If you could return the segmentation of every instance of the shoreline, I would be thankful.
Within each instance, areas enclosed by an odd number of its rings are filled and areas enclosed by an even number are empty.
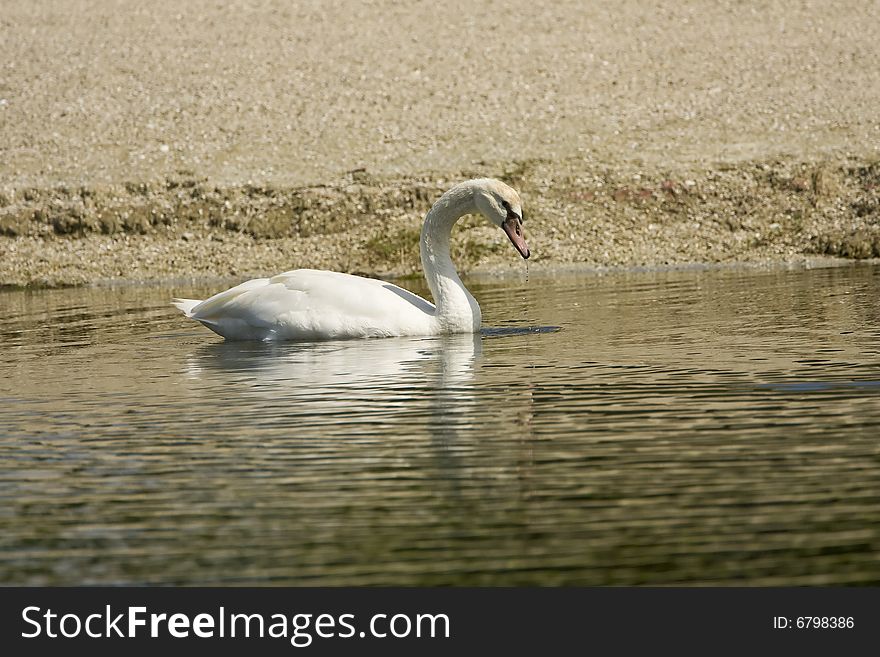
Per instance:
[[[856,260],[826,256],[816,256],[789,260],[743,261],[717,263],[703,262],[687,262],[663,265],[612,266],[608,267],[571,264],[554,266],[531,267],[528,271],[511,269],[478,269],[462,273],[462,279],[479,282],[502,279],[540,280],[560,276],[616,276],[671,273],[708,272],[760,272],[801,271],[828,268],[838,268],[880,265],[880,258]],[[233,286],[243,281],[271,274],[255,273],[234,276],[171,277],[139,279],[131,278],[116,278],[96,279],[84,284],[61,284],[52,286],[0,284],[0,293],[8,292],[75,289],[96,289],[216,286]],[[408,281],[421,280],[420,276],[413,274],[400,275],[392,272],[381,277],[404,284]]]
[[[487,175],[505,180],[521,191],[526,211],[525,233],[535,255],[529,262],[532,271],[563,269],[596,270],[788,263],[827,257],[857,260],[880,258],[880,160],[839,156],[820,160],[752,161],[701,169],[646,170],[631,163],[586,166],[582,161],[527,160],[502,169],[430,173],[406,178],[374,175],[359,169],[323,186],[297,187],[262,185],[221,186],[187,173],[155,181],[91,187],[7,188],[0,193],[0,287],[64,287],[116,280],[143,282],[173,279],[230,279],[271,274],[297,268],[329,269],[389,278],[419,275],[418,237],[422,218],[432,203],[456,180]],[[501,273],[520,268],[520,261],[500,234],[479,217],[464,217],[453,234],[453,258],[462,274]]]

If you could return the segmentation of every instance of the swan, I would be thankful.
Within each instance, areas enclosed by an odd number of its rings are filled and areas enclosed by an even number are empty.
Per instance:
[[[480,306],[461,281],[450,257],[450,236],[453,225],[464,215],[477,212],[504,231],[522,258],[529,259],[530,251],[523,234],[523,215],[520,197],[516,191],[499,180],[485,178],[461,182],[444,193],[426,214],[420,234],[420,256],[426,280],[435,304],[392,283],[338,272],[301,269],[285,272],[272,277],[249,280],[205,300],[175,299],[171,303],[185,314],[228,340],[307,341],[355,338],[477,333],[481,326]]]

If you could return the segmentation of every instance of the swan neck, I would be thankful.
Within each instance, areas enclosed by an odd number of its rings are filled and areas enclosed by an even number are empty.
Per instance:
[[[468,185],[460,185],[451,189],[438,200],[427,214],[422,227],[420,244],[421,258],[426,280],[435,302],[437,319],[442,330],[450,332],[477,331],[481,321],[479,307],[462,282],[451,259],[450,252],[451,229],[462,216],[476,211],[473,191]]]

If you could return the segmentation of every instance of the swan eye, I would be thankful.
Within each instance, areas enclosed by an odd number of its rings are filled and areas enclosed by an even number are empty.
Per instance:
[[[525,221],[524,220],[524,212],[519,215],[512,210],[510,203],[506,200],[502,199],[501,204],[507,212],[508,218],[512,216],[516,218],[521,222]]]

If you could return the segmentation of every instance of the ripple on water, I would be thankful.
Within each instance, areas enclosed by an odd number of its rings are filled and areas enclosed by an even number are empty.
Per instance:
[[[308,345],[224,343],[202,328],[185,322],[167,303],[171,295],[197,296],[208,290],[145,288],[0,293],[0,331],[5,357],[0,364],[0,573],[5,584],[148,583],[207,584],[828,584],[875,583],[880,579],[880,466],[876,443],[880,421],[880,268],[867,266],[827,270],[775,272],[669,272],[532,279],[528,284],[486,280],[473,286],[489,328],[474,336],[332,342]]]

